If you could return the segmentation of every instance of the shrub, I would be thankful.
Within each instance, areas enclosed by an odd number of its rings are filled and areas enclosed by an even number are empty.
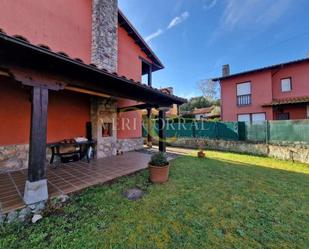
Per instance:
[[[160,166],[162,167],[167,165],[168,163],[167,159],[165,154],[161,152],[157,152],[159,153],[156,153],[151,156],[151,160],[150,160],[149,164],[155,166]]]

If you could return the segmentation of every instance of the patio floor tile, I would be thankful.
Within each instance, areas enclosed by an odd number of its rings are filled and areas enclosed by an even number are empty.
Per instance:
[[[102,184],[125,175],[134,173],[147,167],[147,164],[150,158],[149,154],[138,152],[129,152],[122,155],[108,158],[92,160],[89,164],[83,161],[64,164],[55,169],[48,167],[47,174],[49,196],[52,197],[65,193],[66,194],[72,193],[93,185]],[[25,183],[27,178],[27,169],[0,174],[0,207],[3,213],[6,213],[12,210],[24,207],[23,196]]]

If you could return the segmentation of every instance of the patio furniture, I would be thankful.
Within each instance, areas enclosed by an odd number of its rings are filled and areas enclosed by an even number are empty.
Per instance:
[[[50,161],[50,164],[55,167],[59,166],[60,163],[66,163],[81,160],[85,157],[86,159],[89,164],[92,152],[95,144],[95,141],[91,140],[92,141],[86,140],[88,141],[77,141],[74,139],[66,139],[59,142],[53,143],[47,145],[51,150],[52,153]]]

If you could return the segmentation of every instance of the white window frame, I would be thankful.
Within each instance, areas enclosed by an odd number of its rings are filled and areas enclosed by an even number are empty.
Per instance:
[[[240,122],[245,122],[254,123],[263,122],[267,121],[266,117],[266,113],[264,112],[260,112],[262,113],[249,113],[241,114],[237,114],[237,121]],[[262,119],[258,120],[254,120],[254,115],[262,115],[265,117]],[[240,120],[240,117],[247,117],[247,118]]]
[[[292,78],[290,77],[286,78],[282,78],[281,81],[281,91],[284,92],[288,92],[292,91]]]

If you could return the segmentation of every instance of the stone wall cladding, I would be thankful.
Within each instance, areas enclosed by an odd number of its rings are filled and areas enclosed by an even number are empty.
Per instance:
[[[133,151],[142,149],[143,148],[144,140],[143,138],[133,138],[129,139],[118,139],[117,142],[117,150],[123,152]]]
[[[93,0],[92,11],[92,61],[97,67],[101,69],[103,68],[111,72],[117,72],[118,48],[118,0]]]
[[[0,172],[12,171],[27,168],[28,166],[28,156],[29,146],[25,144],[26,145],[18,145],[0,146]]]
[[[270,156],[276,158],[285,160],[289,160],[301,162],[309,164],[309,146],[305,145],[302,145],[298,144],[300,145],[288,146],[268,145],[268,156]]]
[[[97,98],[92,98],[91,103],[91,111],[92,133],[93,139],[97,141],[96,152],[96,158],[102,158],[112,156],[117,154],[117,131],[116,127],[117,113],[117,102],[114,100],[103,98],[95,97]],[[111,137],[102,137],[102,128],[104,123],[112,123],[113,129],[113,133]]]
[[[29,144],[20,144],[18,145],[17,145],[0,146],[0,173],[28,168]],[[51,151],[48,147],[46,150],[46,163],[48,164],[50,160],[51,156]]]
[[[178,138],[177,141],[170,142],[169,145],[179,147],[186,148],[197,149],[201,147],[207,149],[223,151],[248,154],[262,156],[266,156],[275,158],[283,160],[288,160],[300,162],[304,163],[309,164],[309,145],[299,144],[298,143],[286,145],[279,145],[256,143],[249,143],[238,141],[215,140],[211,140],[195,138]]]

